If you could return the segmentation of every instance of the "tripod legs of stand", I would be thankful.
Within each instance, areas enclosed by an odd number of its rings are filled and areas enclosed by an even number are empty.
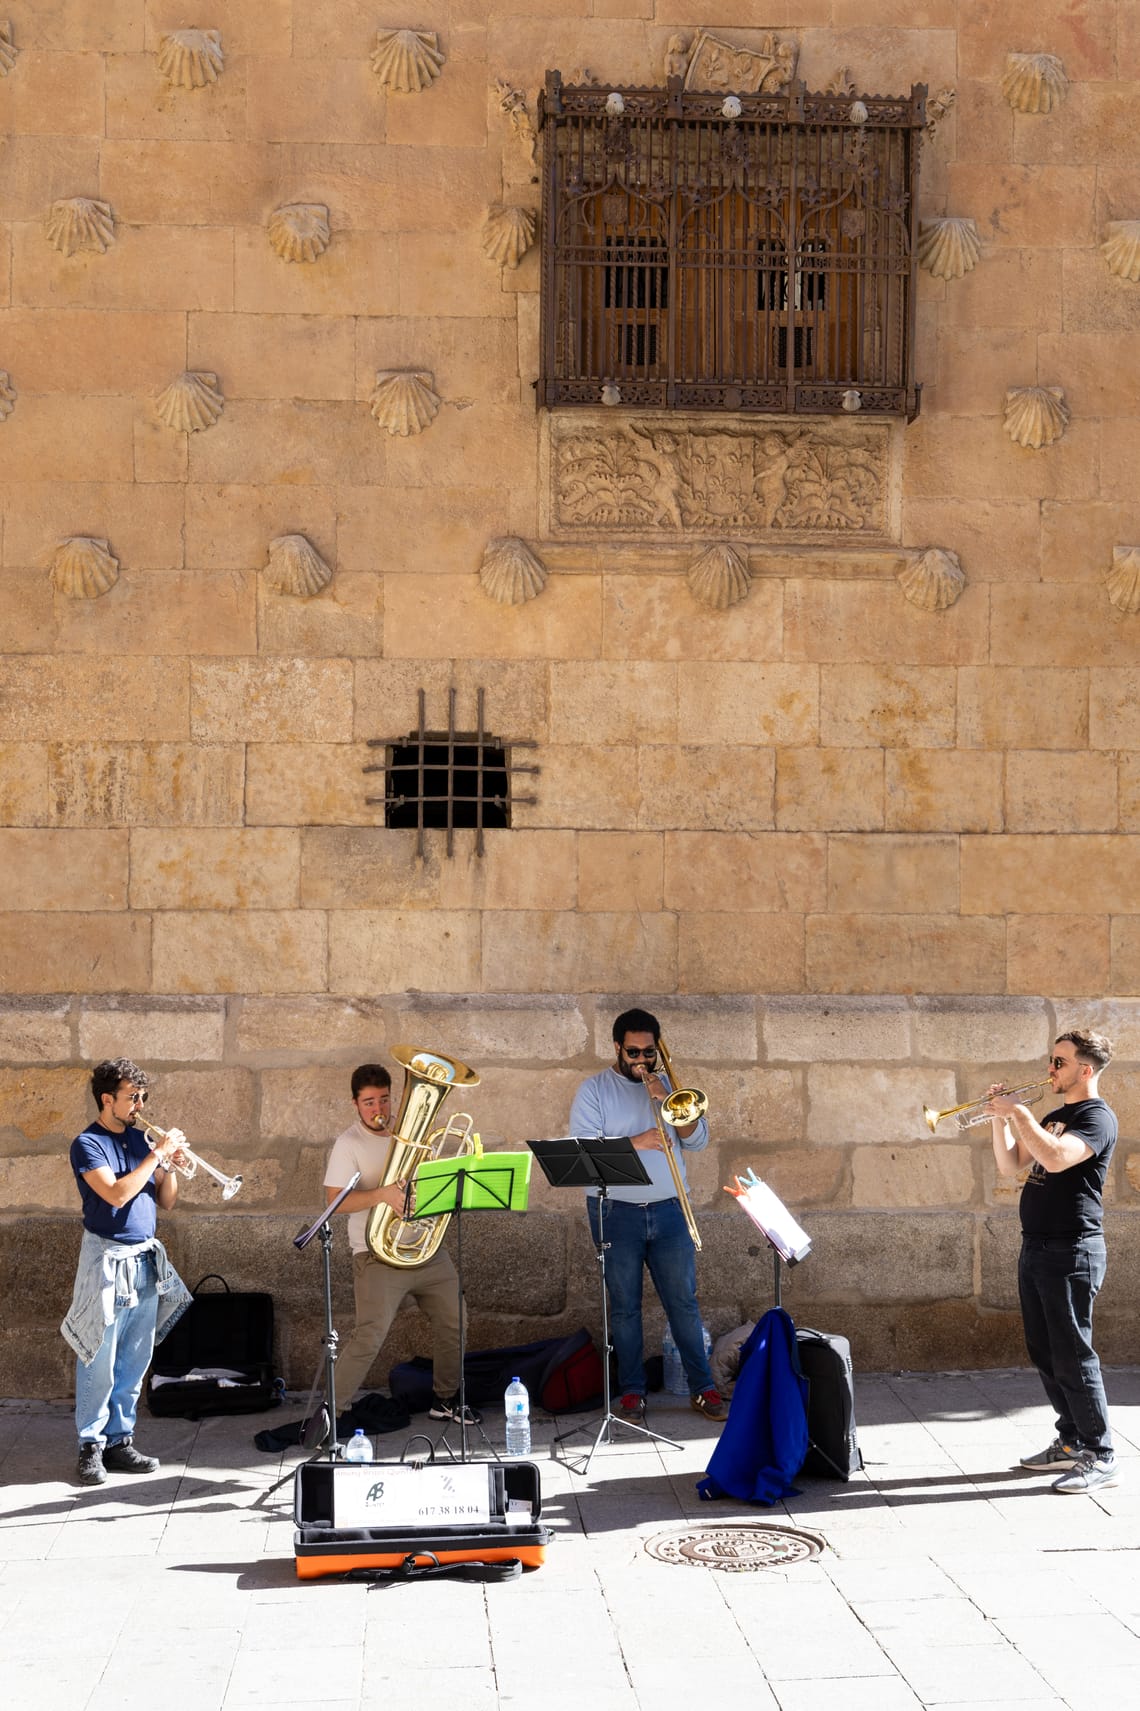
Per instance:
[[[308,1463],[326,1459],[332,1462],[338,1459],[341,1453],[337,1438],[337,1420],[335,1374],[339,1338],[333,1322],[331,1272],[331,1256],[332,1234],[330,1225],[327,1221],[318,1233],[322,1251],[325,1316],[325,1329],[322,1341],[324,1352],[324,1397],[318,1402],[320,1375],[319,1367],[307,1404],[305,1425],[301,1441],[304,1448],[313,1452],[307,1458]],[[289,1468],[263,1496],[269,1497],[295,1475],[295,1469]]]
[[[558,1435],[553,1441],[556,1446],[579,1434],[595,1431],[593,1443],[579,1466],[570,1469],[579,1476],[587,1474],[593,1458],[601,1443],[613,1443],[611,1432],[613,1426],[618,1426],[675,1449],[682,1449],[682,1445],[646,1427],[614,1414],[611,1407],[612,1397],[610,1374],[611,1345],[609,1327],[608,1295],[605,1271],[606,1266],[605,1255],[609,1245],[604,1238],[607,1194],[604,1186],[598,1192],[599,1203],[598,1238],[595,1244],[595,1254],[599,1264],[603,1336],[603,1413],[600,1419]]]

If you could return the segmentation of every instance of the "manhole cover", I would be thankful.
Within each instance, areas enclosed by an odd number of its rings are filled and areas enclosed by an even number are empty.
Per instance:
[[[646,1541],[645,1551],[658,1561],[708,1567],[728,1572],[748,1572],[814,1558],[822,1552],[826,1542],[821,1535],[803,1529],[772,1524],[723,1524],[690,1528],[677,1532],[657,1534]]]

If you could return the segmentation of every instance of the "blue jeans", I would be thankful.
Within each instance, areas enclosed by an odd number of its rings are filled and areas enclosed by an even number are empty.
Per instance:
[[[1093,1303],[1106,1275],[1106,1248],[1102,1234],[1077,1238],[1023,1237],[1018,1277],[1026,1345],[1056,1416],[1057,1434],[1065,1444],[1107,1455],[1113,1451],[1100,1364],[1092,1343]]]
[[[692,1395],[712,1387],[712,1376],[704,1350],[702,1325],[696,1295],[695,1251],[677,1198],[641,1204],[606,1199],[603,1237],[609,1245],[605,1257],[613,1346],[617,1359],[619,1392],[645,1395],[646,1381],[643,1354],[642,1301],[643,1270],[646,1266],[665,1312],[682,1361]],[[598,1243],[599,1197],[587,1196],[587,1207],[592,1235]]]
[[[77,1361],[76,1394],[76,1423],[79,1443],[115,1444],[133,1436],[139,1396],[153,1354],[158,1305],[157,1282],[153,1255],[147,1254],[140,1258],[136,1307],[116,1307],[113,1321],[107,1326],[101,1346],[89,1366]]]

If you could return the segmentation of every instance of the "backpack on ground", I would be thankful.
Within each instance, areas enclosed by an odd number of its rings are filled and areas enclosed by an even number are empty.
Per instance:
[[[263,1411],[279,1404],[283,1388],[273,1369],[273,1298],[266,1292],[233,1291],[219,1274],[208,1274],[195,1285],[192,1303],[158,1346],[146,1388],[146,1403],[152,1415],[196,1420],[205,1417]],[[222,1284],[221,1291],[203,1291],[203,1285],[210,1280]]]

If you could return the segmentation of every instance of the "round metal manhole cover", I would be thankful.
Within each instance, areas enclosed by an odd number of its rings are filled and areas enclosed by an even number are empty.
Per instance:
[[[646,1541],[645,1549],[655,1560],[717,1569],[726,1572],[750,1572],[811,1559],[820,1555],[826,1543],[822,1536],[804,1529],[781,1525],[741,1523],[693,1527],[673,1532],[657,1534]]]

